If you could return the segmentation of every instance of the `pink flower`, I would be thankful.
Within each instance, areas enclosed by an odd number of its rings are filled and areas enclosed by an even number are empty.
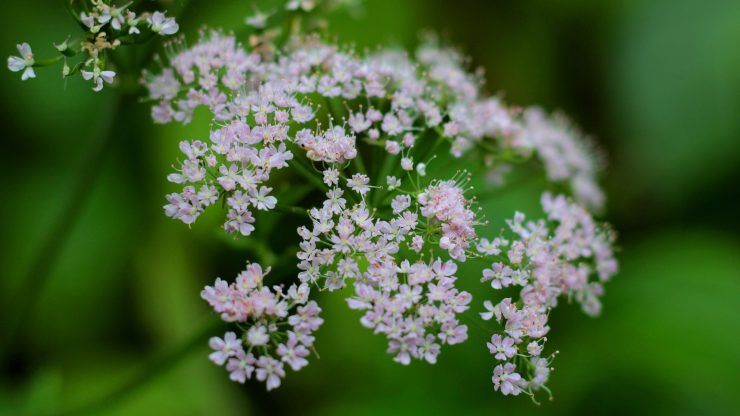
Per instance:
[[[255,376],[257,380],[266,382],[266,389],[269,391],[280,386],[282,377],[285,377],[285,372],[281,362],[269,356],[263,355],[256,362],[256,366]]]
[[[521,375],[515,372],[516,368],[514,364],[510,363],[506,363],[502,365],[500,364],[494,368],[492,380],[496,391],[500,390],[505,395],[518,395],[522,390],[521,386],[522,380]]]
[[[263,186],[258,190],[250,190],[250,203],[256,208],[260,210],[270,210],[274,208],[276,204],[277,200],[274,196],[270,196],[268,195],[272,188]]]
[[[304,345],[300,344],[295,333],[289,332],[288,335],[289,337],[286,343],[278,345],[277,352],[283,362],[287,363],[295,372],[306,366],[309,362],[305,359],[309,354],[309,350]]]
[[[411,360],[411,352],[416,349],[417,339],[415,336],[407,336],[400,339],[391,339],[389,342],[389,347],[387,352],[391,354],[395,354],[394,361],[398,362],[404,365],[409,365]]]
[[[212,337],[209,341],[209,347],[215,351],[209,355],[209,359],[218,365],[223,365],[229,357],[237,356],[240,352],[243,354],[241,342],[236,336],[235,332],[227,332],[223,339],[216,337]]]
[[[516,355],[517,351],[515,344],[515,340],[509,337],[503,337],[498,334],[494,334],[491,339],[491,340],[487,345],[491,354],[494,354],[497,360],[505,360],[512,357]]]
[[[364,196],[368,192],[370,188],[368,185],[369,179],[366,175],[357,173],[359,174],[354,174],[351,178],[347,180],[347,184],[351,189],[360,194]]]
[[[234,358],[230,358],[226,366],[226,370],[230,373],[229,376],[231,380],[242,384],[245,383],[246,379],[250,379],[255,368],[254,365],[256,361],[252,353],[246,354],[240,348],[234,356]]]

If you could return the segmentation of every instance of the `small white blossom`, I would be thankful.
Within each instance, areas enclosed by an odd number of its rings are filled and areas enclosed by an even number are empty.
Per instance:
[[[33,66],[35,62],[31,48],[28,43],[17,44],[17,48],[20,54],[20,57],[16,56],[10,56],[7,61],[9,70],[16,72],[22,71],[21,79],[25,81],[30,78],[35,78],[35,73],[33,69]]]
[[[426,176],[426,164],[422,163],[418,163],[416,167],[416,170],[419,175],[423,177],[424,176]]]
[[[97,92],[102,90],[104,82],[111,84],[116,74],[114,71],[106,70],[102,70],[96,66],[92,71],[88,71],[82,70],[81,73],[82,77],[86,80],[92,79],[94,84],[93,90]]]
[[[166,17],[164,13],[156,11],[152,15],[148,20],[148,21],[151,26],[151,30],[156,33],[163,35],[170,35],[175,34],[179,30],[179,26],[176,22],[174,18],[170,17]]]

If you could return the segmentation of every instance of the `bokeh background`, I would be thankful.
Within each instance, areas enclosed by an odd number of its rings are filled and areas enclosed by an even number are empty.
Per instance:
[[[200,288],[218,276],[231,279],[254,250],[218,237],[207,220],[190,230],[162,215],[163,195],[175,188],[164,179],[177,155],[177,140],[204,136],[209,127],[205,116],[188,126],[152,126],[147,106],[112,89],[96,95],[78,78],[64,84],[55,69],[38,69],[38,79],[22,83],[18,75],[0,69],[0,112],[3,116],[0,209],[0,326],[10,327],[21,279],[49,270],[48,280],[34,288],[39,297],[2,358],[0,409],[1,415],[52,414],[72,409],[103,415],[298,414],[345,415],[412,414],[615,414],[726,415],[740,412],[740,75],[740,2],[732,0],[601,0],[519,1],[366,0],[361,14],[340,13],[330,16],[330,29],[340,41],[362,48],[391,43],[413,48],[423,30],[430,28],[471,56],[471,65],[485,67],[489,92],[503,92],[507,102],[564,110],[607,151],[608,165],[604,174],[609,200],[605,216],[619,232],[621,272],[607,287],[603,317],[590,320],[573,306],[560,307],[553,316],[552,345],[561,350],[550,384],[556,398],[537,407],[525,397],[502,398],[490,384],[492,361],[484,346],[485,334],[471,327],[471,341],[445,350],[437,366],[414,363],[407,369],[390,361],[383,340],[363,328],[339,295],[320,297],[326,322],[317,335],[320,357],[299,373],[290,373],[281,388],[268,395],[261,384],[231,384],[223,370],[207,362],[206,329],[215,319],[199,296]],[[51,41],[59,42],[77,29],[67,16],[61,0],[3,1],[0,50],[4,56],[14,54],[16,42],[29,41],[38,57],[53,53]],[[179,23],[191,41],[203,25],[239,30],[253,6],[246,0],[194,1]],[[525,187],[504,193],[485,206],[494,219],[510,216],[514,207],[531,206],[536,191]],[[52,226],[66,208],[81,174],[92,193],[73,209],[78,217],[59,229]],[[112,134],[109,144],[92,158],[103,167],[98,171],[79,171],[101,134]],[[473,273],[460,276],[468,288],[480,287]],[[186,344],[198,332],[203,340]]]

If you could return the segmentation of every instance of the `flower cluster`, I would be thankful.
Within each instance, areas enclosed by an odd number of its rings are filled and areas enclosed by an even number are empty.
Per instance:
[[[499,98],[482,95],[479,80],[466,72],[460,55],[453,50],[441,48],[430,41],[417,51],[417,61],[397,50],[382,50],[363,57],[311,38],[295,39],[281,57],[271,60],[261,59],[259,54],[245,52],[231,36],[212,33],[193,47],[171,53],[172,68],[165,69],[161,74],[148,76],[145,83],[149,89],[151,98],[159,102],[151,111],[157,122],[188,121],[197,105],[208,105],[217,121],[246,116],[249,111],[241,104],[243,88],[254,89],[264,84],[279,85],[284,94],[302,105],[293,112],[312,118],[319,110],[319,105],[309,99],[318,95],[328,104],[333,113],[346,121],[350,131],[328,124],[319,133],[305,129],[291,133],[291,139],[303,145],[312,160],[335,162],[354,158],[355,137],[370,144],[382,146],[391,154],[410,152],[423,132],[433,130],[451,144],[451,152],[459,158],[476,146],[490,160],[505,160],[505,153],[526,157],[535,152],[544,163],[550,179],[554,181],[568,180],[578,200],[592,207],[600,207],[604,198],[595,181],[597,165],[579,134],[559,117],[549,118],[535,107],[523,111],[505,105]],[[348,101],[360,98],[373,102],[388,97],[389,105],[362,107],[337,115],[335,109]]]
[[[237,115],[245,115],[249,113],[248,104],[242,103],[239,94],[244,88],[252,83],[252,78],[260,69],[261,57],[255,53],[247,53],[236,41],[234,37],[215,32],[211,32],[195,45],[189,48],[183,48],[181,43],[172,44],[170,54],[171,67],[166,68],[159,74],[145,74],[144,83],[149,92],[149,98],[159,103],[151,109],[154,122],[165,123],[175,120],[186,124],[191,120],[194,110],[200,106],[207,106],[213,114],[215,120],[228,120]]]
[[[350,308],[365,311],[361,321],[362,325],[386,336],[389,342],[388,352],[395,356],[394,360],[407,365],[413,357],[435,363],[441,344],[457,344],[467,339],[467,326],[460,324],[457,315],[467,310],[472,295],[455,287],[457,265],[451,260],[445,261],[438,257],[424,260],[422,250],[426,240],[440,237],[440,246],[464,259],[464,250],[475,238],[471,218],[461,220],[467,228],[463,233],[450,215],[462,213],[473,216],[462,190],[453,180],[431,185],[411,196],[396,189],[391,205],[391,211],[387,217],[368,211],[364,194],[369,190],[356,175],[348,181],[349,191],[358,194],[362,198],[356,204],[348,204],[342,188],[336,187],[329,190],[322,207],[310,210],[312,228],[302,227],[298,231],[303,240],[298,255],[301,281],[314,283],[330,290],[337,290],[352,282],[355,294],[347,300]]]
[[[192,224],[204,210],[221,198],[228,208],[227,218],[223,228],[229,233],[237,233],[247,237],[254,229],[254,219],[251,209],[266,211],[274,208],[277,202],[276,197],[269,195],[273,188],[263,185],[270,177],[271,170],[286,167],[293,155],[285,146],[285,126],[280,122],[251,127],[242,121],[234,121],[229,124],[211,132],[209,144],[198,141],[184,141],[180,143],[180,149],[186,157],[176,173],[169,174],[168,180],[174,183],[187,184],[180,193],[174,193],[167,196],[168,204],[163,208],[168,216],[182,221],[187,224]]]
[[[434,365],[440,352],[440,344],[457,344],[465,341],[468,337],[466,325],[460,324],[457,315],[467,310],[472,297],[468,292],[458,290],[455,286],[457,265],[451,261],[444,262],[439,258],[428,264],[418,259],[413,265],[407,259],[398,264],[394,262],[368,266],[368,270],[354,284],[354,296],[347,299],[350,308],[365,311],[361,321],[362,325],[388,337],[388,353],[395,355],[393,360],[407,366],[412,359],[422,359]]]
[[[563,114],[549,116],[540,109],[534,107],[526,110],[523,114],[523,127],[515,139],[517,146],[535,151],[543,163],[548,179],[558,182],[565,181],[569,183],[575,198],[581,203],[591,208],[599,208],[603,206],[605,196],[594,178],[599,167],[590,151],[591,145]]]
[[[209,357],[217,366],[225,365],[232,381],[243,383],[254,376],[259,381],[265,382],[267,391],[279,387],[285,374],[285,364],[296,372],[308,364],[307,358],[314,343],[314,333],[324,321],[319,316],[321,310],[314,301],[308,301],[310,289],[307,284],[291,285],[285,293],[281,286],[265,287],[263,281],[269,269],[264,271],[259,264],[251,263],[237,277],[236,281],[230,284],[218,278],[213,286],[207,286],[200,294],[226,322],[236,323],[240,331],[240,337],[234,332],[227,332],[223,338],[213,337],[208,343],[214,351]]]
[[[182,156],[167,179],[182,189],[166,196],[165,215],[191,225],[209,207],[222,207],[226,218],[222,226],[227,233],[247,237],[255,230],[255,211],[276,211],[304,215],[295,246],[283,244],[285,259],[297,251],[298,284],[265,287],[263,265],[251,262],[232,284],[219,279],[200,294],[223,319],[239,328],[211,341],[211,360],[226,367],[232,380],[243,383],[254,376],[270,390],[280,385],[287,365],[296,371],[304,367],[321,320],[317,303],[308,299],[310,285],[331,292],[348,287],[347,306],[362,313],[361,324],[388,339],[388,353],[405,366],[415,359],[435,363],[443,345],[460,343],[468,339],[468,327],[458,319],[470,307],[472,295],[458,288],[457,267],[474,257],[490,263],[481,280],[501,292],[495,301],[486,299],[481,317],[503,325],[486,346],[497,362],[493,370],[493,387],[505,395],[533,394],[546,387],[553,355],[543,357],[549,314],[561,297],[576,300],[589,316],[600,313],[603,284],[617,272],[613,232],[595,221],[589,210],[598,211],[605,199],[597,180],[600,164],[587,139],[561,114],[550,115],[536,107],[518,108],[484,92],[481,75],[469,71],[461,54],[430,39],[411,54],[392,47],[362,54],[298,32],[287,36],[266,26],[273,13],[259,12],[245,21],[253,30],[245,48],[234,35],[210,30],[192,47],[179,40],[166,46],[168,61],[158,73],[145,72],[143,78],[155,123],[190,123],[197,109],[205,106],[213,117],[208,139],[180,141]],[[63,77],[78,73],[98,91],[115,80],[116,72],[108,67],[109,54],[121,45],[138,43],[154,35],[174,35],[179,29],[175,20],[161,12],[134,12],[132,4],[116,5],[107,0],[69,2],[68,9],[84,30],[82,39],[57,44],[58,57],[38,61],[27,43],[16,45],[20,56],[9,56],[7,66],[24,80],[36,77],[35,68],[63,61]],[[478,238],[479,227],[488,224],[474,208],[479,203],[469,182],[477,168],[499,186],[505,186],[507,172],[529,159],[542,164],[549,183],[564,184],[572,198],[545,193],[540,201],[547,218],[529,222],[518,212],[508,223],[508,232],[492,240]],[[332,2],[317,0],[285,0],[282,15],[300,17],[287,26],[295,31],[316,9],[329,8]],[[450,178],[428,167],[439,156],[466,167]],[[301,180],[315,192],[292,194],[290,187]],[[67,60],[79,55],[83,58],[71,67]],[[261,245],[259,255],[275,253]],[[265,255],[264,267],[277,257]],[[301,206],[283,206],[289,200]]]
[[[53,45],[60,55],[43,61],[35,61],[30,45],[24,43],[17,46],[21,57],[14,56],[8,57],[8,68],[14,72],[22,72],[21,80],[35,78],[34,67],[50,65],[63,60],[62,74],[65,78],[79,72],[84,79],[92,82],[94,91],[101,91],[105,83],[112,83],[116,75],[115,71],[107,68],[105,54],[114,50],[121,45],[132,44],[138,42],[137,36],[143,38],[141,30],[147,30],[151,33],[166,36],[175,34],[179,28],[173,17],[167,17],[165,13],[157,11],[152,13],[146,12],[138,14],[130,9],[131,3],[117,6],[107,0],[91,0],[80,2],[70,2],[69,10],[84,29],[85,33],[81,40],[70,41],[69,38],[60,44]],[[79,62],[70,67],[68,59],[79,55],[83,56]],[[73,10],[78,5],[82,10]]]
[[[439,243],[441,248],[448,250],[451,257],[459,261],[466,261],[465,251],[475,237],[475,213],[469,209],[470,202],[465,199],[463,189],[451,180],[438,182],[428,187],[418,198],[421,209],[421,214],[430,219],[433,224],[441,225],[442,236]]]
[[[492,265],[483,271],[483,281],[500,290],[520,286],[520,298],[485,302],[484,320],[495,317],[505,328],[492,337],[488,347],[500,364],[494,368],[493,387],[505,394],[533,393],[544,386],[549,376],[551,357],[542,357],[549,313],[561,295],[578,300],[589,314],[598,313],[601,283],[617,271],[612,252],[613,236],[595,223],[586,208],[598,208],[604,200],[596,181],[597,166],[580,135],[557,116],[551,118],[536,108],[518,109],[482,92],[480,78],[467,72],[460,54],[428,41],[412,56],[392,48],[361,55],[311,37],[294,37],[277,54],[242,47],[233,36],[213,31],[192,47],[174,46],[170,52],[171,65],[158,74],[146,74],[143,81],[155,103],[151,113],[156,122],[189,122],[195,109],[202,105],[212,112],[215,127],[207,143],[194,141],[180,143],[186,157],[168,180],[185,186],[182,192],[167,196],[166,214],[189,224],[220,198],[227,212],[225,231],[247,236],[254,230],[253,210],[273,210],[280,201],[269,194],[282,183],[293,183],[299,175],[317,190],[301,207],[286,207],[291,212],[308,213],[307,223],[298,229],[298,278],[302,285],[312,285],[328,292],[350,287],[349,308],[362,311],[361,324],[388,339],[388,351],[398,363],[407,364],[414,359],[435,363],[443,345],[466,341],[468,328],[458,318],[470,306],[472,295],[456,287],[458,265],[472,258],[491,257]],[[515,238],[478,239],[476,228],[486,224],[473,208],[477,201],[468,182],[472,174],[463,171],[450,180],[429,175],[427,167],[443,148],[467,166],[485,165],[505,183],[503,175],[515,163],[537,156],[552,182],[567,182],[576,202],[546,194],[542,201],[548,220],[526,223],[520,213],[509,224]],[[268,184],[272,170],[290,166],[286,182]],[[255,369],[254,358],[242,362]],[[599,281],[588,279],[595,270]],[[363,160],[373,161],[368,170]]]
[[[493,378],[495,388],[506,395],[524,392],[531,394],[546,382],[549,374],[549,360],[540,356],[549,330],[548,315],[561,296],[576,299],[588,315],[597,315],[601,308],[599,297],[603,292],[601,283],[612,277],[618,269],[612,252],[613,235],[609,230],[597,225],[588,212],[562,195],[554,196],[545,192],[541,201],[547,220],[525,222],[524,214],[518,213],[507,223],[515,238],[510,241],[502,238],[480,244],[478,248],[483,255],[496,257],[497,261],[483,271],[482,282],[490,282],[492,289],[501,290],[510,287],[521,287],[517,302],[508,296],[494,306],[489,300],[485,302],[486,312],[481,313],[483,320],[495,319],[504,326],[503,332],[494,334],[488,346],[495,359],[502,362],[495,367]]]

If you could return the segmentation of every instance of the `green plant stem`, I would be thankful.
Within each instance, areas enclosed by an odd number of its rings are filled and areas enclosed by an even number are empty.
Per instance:
[[[361,152],[358,145],[357,150],[357,152],[356,156],[353,160],[354,163],[358,173],[365,174],[367,174],[367,172]]]
[[[21,279],[20,286],[13,297],[9,307],[4,314],[8,320],[0,340],[0,360],[5,358],[22,325],[26,321],[37,302],[49,277],[51,271],[56,263],[67,240],[78,219],[80,211],[88,199],[103,166],[105,157],[111,147],[116,115],[126,96],[120,95],[109,108],[104,110],[94,131],[91,144],[73,180],[72,188],[69,193],[70,197],[60,214],[50,228],[40,247],[38,254],[32,257],[33,262],[26,274]]]
[[[100,175],[105,157],[112,145],[114,127],[121,113],[119,109],[128,100],[134,102],[139,85],[136,89],[125,90],[121,88],[113,104],[98,119],[99,123],[95,128],[91,144],[74,178],[68,201],[45,237],[37,255],[32,258],[33,263],[28,271],[20,280],[20,286],[2,315],[8,318],[0,333],[0,361],[4,361],[20,329],[34,307],[63,249],[84,205],[93,189],[95,181]],[[149,44],[142,57],[133,67],[137,77],[140,69],[151,59],[155,50],[154,45]],[[178,16],[183,16],[191,2],[184,0],[180,4]]]
[[[274,211],[283,213],[296,215],[301,216],[308,216],[308,211],[305,209],[300,207],[292,206],[285,207],[278,204],[273,209]]]
[[[43,67],[52,65],[61,61],[64,57],[63,55],[59,55],[53,57],[35,61],[33,67]]]
[[[319,190],[324,192],[328,191],[328,186],[312,172],[308,167],[304,166],[301,162],[294,158],[290,162],[289,160],[289,165],[293,166],[299,174],[309,181],[311,184]]]
[[[382,167],[377,175],[375,183],[376,188],[373,191],[372,206],[377,207],[379,202],[389,193],[383,185],[385,179],[393,170],[395,165],[399,163],[398,159],[398,155],[392,155],[384,151],[385,155]]]
[[[210,316],[193,335],[180,344],[151,358],[145,366],[127,381],[111,391],[92,401],[61,410],[51,415],[58,416],[67,416],[96,414],[103,409],[109,409],[119,404],[130,395],[172,368],[179,362],[194,351],[205,346],[207,339],[224,324]]]

